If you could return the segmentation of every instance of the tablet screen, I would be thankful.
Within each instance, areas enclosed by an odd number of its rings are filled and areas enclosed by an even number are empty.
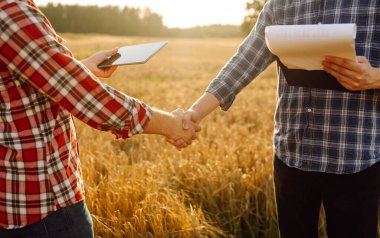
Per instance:
[[[167,44],[167,41],[162,41],[160,42],[148,43],[136,45],[132,45],[121,47],[118,50],[116,54],[108,58],[98,65],[99,68],[103,68],[107,67],[123,65],[134,64],[141,64],[145,63],[155,54]]]

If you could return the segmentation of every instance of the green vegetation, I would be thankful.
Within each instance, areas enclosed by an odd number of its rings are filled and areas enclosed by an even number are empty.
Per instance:
[[[116,6],[107,6],[103,7],[93,6],[69,5],[55,4],[50,3],[45,6],[41,6],[40,8],[52,23],[56,31],[70,33],[90,33],[123,36],[154,36],[177,37],[241,37],[248,34],[256,22],[259,14],[267,0],[251,0],[247,2],[246,9],[247,13],[241,26],[233,25],[220,25],[198,26],[184,29],[180,28],[169,28],[163,24],[163,17],[147,8],[132,8],[128,7],[120,8]]]
[[[268,0],[248,0],[246,6],[246,11],[247,13],[244,19],[244,21],[241,27],[241,28],[244,33],[244,34],[248,34],[256,23],[256,22],[258,18],[259,14],[263,8],[266,2],[268,2]]]
[[[93,6],[69,5],[53,4],[51,3],[46,6],[41,6],[40,8],[51,22],[57,32],[84,33],[89,33],[113,35],[124,36],[154,36],[177,37],[241,37],[242,33],[239,26],[229,25],[221,25],[199,26],[187,29],[173,28],[169,28],[163,24],[163,20],[161,16],[147,8],[142,9],[125,7],[121,8],[114,6],[107,6],[103,7]]]

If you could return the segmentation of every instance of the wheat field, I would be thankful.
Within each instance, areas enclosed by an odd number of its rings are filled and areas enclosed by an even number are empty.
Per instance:
[[[277,82],[275,66],[272,65],[240,94],[231,109],[227,112],[217,110],[202,122],[202,130],[197,141],[190,147],[180,152],[165,142],[163,137],[151,135],[139,135],[124,141],[115,139],[110,133],[97,131],[76,120],[80,152],[86,190],[86,201],[93,217],[96,237],[108,238],[133,237],[278,237],[273,185],[272,166],[273,159],[272,146],[273,120]],[[146,64],[120,67],[111,79],[103,79],[102,81],[129,95],[140,99],[150,106],[170,111],[179,107],[186,109],[202,94],[209,83],[236,50],[243,39],[170,39],[167,46]],[[77,58],[82,59],[99,50],[136,43],[152,42],[167,39],[149,38],[129,38],[93,35],[81,35],[63,34],[68,46]],[[325,237],[322,230],[321,237]]]

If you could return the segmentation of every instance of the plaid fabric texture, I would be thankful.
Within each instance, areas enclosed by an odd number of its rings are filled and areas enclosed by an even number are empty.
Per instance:
[[[288,86],[280,69],[274,134],[274,153],[289,166],[298,168],[305,171],[313,171],[342,174],[359,172],[380,161],[380,90],[369,90],[358,93]],[[239,48],[237,52],[223,68],[216,78],[212,81],[207,90],[218,98],[223,110],[228,110],[234,100],[236,95],[270,64],[276,59],[268,49],[265,42],[265,27],[271,25],[352,23],[356,23],[358,27],[356,46],[357,55],[367,57],[373,67],[380,67],[380,2],[376,0],[272,0],[266,4],[255,27]]]
[[[105,131],[110,131],[120,138],[125,138],[142,132],[151,115],[150,107],[102,83],[79,62],[73,58],[72,54],[62,43],[62,39],[56,34],[48,21],[32,1],[0,0],[0,227],[9,229],[22,227],[40,220],[58,209],[83,200],[84,193],[76,135],[72,115],[94,128]]]

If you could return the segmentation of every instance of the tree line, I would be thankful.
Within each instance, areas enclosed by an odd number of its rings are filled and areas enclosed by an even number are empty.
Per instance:
[[[248,0],[246,4],[246,15],[244,18],[244,20],[241,26],[241,28],[244,34],[246,35],[251,31],[255,24],[258,18],[260,13],[264,6],[269,0]]]
[[[229,25],[221,25],[199,26],[185,29],[177,28],[169,28],[164,25],[162,16],[152,11],[148,8],[134,8],[126,7],[122,8],[115,6],[105,6],[103,7],[95,6],[69,5],[55,4],[50,3],[45,6],[40,6],[41,11],[48,17],[57,32],[85,33],[92,33],[127,36],[147,36],[192,37],[240,37],[247,34],[254,24],[258,14],[266,0],[252,0],[247,3],[247,13],[241,26]]]
[[[106,6],[102,7],[94,6],[69,5],[55,4],[50,3],[45,6],[40,7],[41,11],[45,14],[52,24],[56,31],[61,32],[84,33],[96,33],[116,35],[138,35],[157,36],[163,34],[167,29],[163,24],[162,17],[146,8],[142,9],[125,7],[121,8],[114,6]]]

